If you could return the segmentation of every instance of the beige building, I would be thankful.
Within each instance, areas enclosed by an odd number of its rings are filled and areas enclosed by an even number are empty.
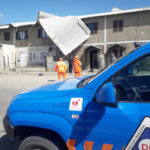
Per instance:
[[[41,25],[37,22],[18,23],[0,26],[0,41],[1,45],[0,50],[0,59],[1,69],[4,65],[13,68],[36,66],[42,66],[46,64],[45,59],[46,57],[50,58],[48,62],[53,66],[55,61],[58,61],[59,57],[63,57],[66,61],[68,58],[72,58],[77,54],[83,65],[83,69],[88,70],[93,69],[100,69],[109,64],[116,59],[135,49],[134,42],[140,42],[144,43],[146,42],[150,42],[150,7],[147,8],[143,8],[128,10],[120,10],[116,8],[113,9],[112,12],[81,16],[79,16],[91,31],[91,35],[88,39],[69,54],[65,56],[53,41],[49,37],[44,30]],[[10,54],[3,48],[3,53],[6,54],[2,56],[1,50],[4,46],[7,48],[8,45],[10,49],[16,49],[12,51],[16,54]]]

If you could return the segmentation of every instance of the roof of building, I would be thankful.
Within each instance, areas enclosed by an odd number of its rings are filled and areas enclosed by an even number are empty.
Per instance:
[[[36,23],[36,21],[32,21],[34,22],[25,22],[15,23],[11,23],[12,26],[17,27],[24,26],[35,25]]]
[[[99,17],[104,16],[117,15],[122,14],[133,13],[137,12],[150,11],[150,7],[146,7],[144,8],[131,9],[127,10],[121,10],[117,8],[112,8],[114,9],[110,12],[102,13],[93,14],[78,16],[82,19],[86,18]]]
[[[9,25],[2,25],[1,24],[0,29],[8,29],[9,27]]]
[[[27,22],[13,23],[5,25],[1,25],[0,28],[1,29],[7,29],[11,26],[16,27],[27,26],[36,24],[36,21],[32,22]]]

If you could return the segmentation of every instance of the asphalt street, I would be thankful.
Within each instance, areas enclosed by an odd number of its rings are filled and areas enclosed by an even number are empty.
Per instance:
[[[20,141],[17,139],[13,141],[7,136],[3,128],[3,124],[2,122],[3,118],[5,115],[7,108],[9,105],[12,99],[15,95],[19,93],[36,87],[57,81],[57,74],[54,72],[52,73],[45,74],[33,73],[20,74],[16,73],[9,73],[5,74],[0,73],[0,150],[17,150],[18,144],[19,146]],[[67,74],[67,78],[71,78],[75,75],[73,74]],[[85,74],[87,74],[86,72]]]
[[[0,150],[17,150],[18,144],[19,144],[19,140],[12,141],[6,134],[3,128],[2,120],[5,115],[7,108],[9,105],[12,99],[15,95],[19,93],[39,86],[57,81],[57,75],[56,73],[48,74],[40,74],[36,73],[28,74],[18,74],[11,73],[7,74],[0,74]],[[68,78],[72,76],[73,75],[68,75]]]

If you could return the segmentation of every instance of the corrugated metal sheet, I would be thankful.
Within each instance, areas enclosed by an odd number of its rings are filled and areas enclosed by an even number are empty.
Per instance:
[[[129,13],[141,12],[146,11],[150,11],[150,7],[144,7],[146,8],[141,8],[126,10],[121,10],[115,11],[104,13],[100,13],[87,15],[79,16],[81,19],[89,18],[96,17],[106,16],[115,15]]]
[[[69,54],[71,52],[86,40],[90,37],[90,31],[80,18],[73,16],[62,17],[56,16],[49,14],[41,12],[40,12],[38,18],[39,23],[40,23],[48,35],[51,39],[59,48],[65,55]]]

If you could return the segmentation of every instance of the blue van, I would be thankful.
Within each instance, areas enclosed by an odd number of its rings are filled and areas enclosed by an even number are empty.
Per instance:
[[[21,150],[124,150],[122,149],[131,150],[137,150],[140,146],[142,150],[149,150],[148,143],[144,143],[146,139],[150,139],[149,119],[150,113],[150,43],[148,43],[131,52],[118,60],[108,67],[94,75],[91,75],[79,78],[67,79],[63,81],[47,85],[33,89],[15,96],[12,101],[3,120],[4,127],[8,135],[13,138],[20,137],[22,141],[18,149]],[[145,118],[147,122],[143,125]],[[145,145],[141,144],[142,141]]]

